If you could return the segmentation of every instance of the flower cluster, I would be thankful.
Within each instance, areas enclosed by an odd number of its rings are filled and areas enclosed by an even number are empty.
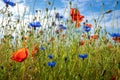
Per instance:
[[[111,39],[114,40],[116,42],[120,42],[120,34],[118,33],[113,33],[109,35],[113,38]]]
[[[89,32],[91,29],[92,25],[90,24],[85,24],[84,26],[84,30],[85,32]]]
[[[49,63],[48,61],[48,66],[53,68],[56,64],[56,62],[54,61],[50,61]],[[49,59],[53,59],[53,55],[51,54],[49,54],[48,57]]]
[[[55,32],[58,34],[64,30],[68,29],[67,28],[61,24],[57,26],[59,27],[58,28]]]

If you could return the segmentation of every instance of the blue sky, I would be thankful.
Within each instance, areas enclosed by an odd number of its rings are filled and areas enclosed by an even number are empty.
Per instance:
[[[37,9],[45,10],[45,8],[51,8],[51,6],[48,6],[47,3],[48,1],[52,3],[54,1],[54,8],[55,6],[57,10],[58,9],[64,10],[64,9],[66,6],[69,11],[69,2],[72,1],[72,7],[76,7],[76,5],[79,10],[80,10],[81,14],[85,15],[85,16],[93,14],[93,13],[96,14],[100,13],[101,8],[103,3],[104,3],[104,8],[103,12],[104,11],[112,9],[113,11],[114,7],[114,6],[116,2],[116,0],[12,0],[13,1],[18,2],[16,3],[22,4],[27,7],[28,7],[31,13],[34,11],[34,13],[36,8]],[[116,10],[120,10],[120,6],[119,8],[120,4],[120,0],[117,0],[119,2],[116,8]],[[90,6],[91,4],[91,8]],[[118,17],[120,17],[119,15]],[[33,9],[34,7],[34,10]]]
[[[72,7],[76,7],[76,5],[79,10],[80,10],[81,14],[85,15],[86,16],[94,14],[93,13],[97,15],[101,12],[101,10],[103,2],[104,4],[104,10],[102,10],[102,11],[106,12],[105,11],[112,9],[110,10],[114,10],[114,5],[115,7],[116,0],[21,0],[24,4],[25,5],[31,9],[29,10],[33,12],[33,6],[34,4],[34,9],[40,9],[45,10],[45,8],[51,8],[51,6],[49,6],[48,7],[47,2],[50,1],[52,5],[52,1],[56,1],[54,3],[54,7],[56,7],[56,9],[61,10],[59,9],[64,10],[64,9],[66,6],[69,11],[69,2],[72,1]],[[120,6],[119,8],[120,4],[120,0],[118,0],[119,2],[117,6],[116,5],[116,10],[120,10]],[[91,8],[90,6],[91,4]],[[118,15],[118,12],[117,13]]]
[[[40,9],[44,10],[46,7],[49,8],[52,6],[48,6],[47,3],[48,1],[52,3],[52,1],[56,1],[54,3],[54,7],[56,7],[58,9],[62,9],[67,6],[68,6],[69,2],[72,1],[73,7],[76,7],[77,6],[81,13],[86,14],[89,12],[90,13],[92,11],[96,13],[96,12],[100,12],[101,7],[104,2],[104,10],[106,10],[113,9],[115,4],[116,0],[14,0],[16,1],[20,3],[20,4],[24,3],[25,6],[29,7],[32,12],[33,10],[32,11],[33,7],[34,4],[34,9]],[[120,4],[120,0],[118,0],[119,2],[116,8],[116,10],[120,10],[120,6],[119,8]],[[93,7],[90,7],[90,3],[92,6]]]
[[[116,3],[116,0],[55,0],[54,4],[54,8],[55,6],[58,11],[58,13],[59,11],[62,15],[65,9],[65,7],[67,7],[66,14],[67,16],[69,13],[69,8],[70,10],[69,2],[72,1],[72,7],[78,8],[81,14],[85,16],[85,19],[84,20],[88,19],[90,23],[94,23],[92,21],[93,18],[97,18],[99,14],[101,14],[107,11],[108,10],[114,10],[114,7]],[[25,5],[29,7],[32,12],[33,10],[32,11],[33,7],[34,3],[35,4],[34,9],[38,9],[45,10],[45,8],[49,8],[50,10],[51,6],[49,6],[48,7],[47,2],[50,1],[52,5],[52,3],[54,0],[25,0],[24,3]],[[120,6],[119,8],[120,4],[120,0],[118,0],[118,3],[115,9],[115,14],[114,23],[118,23],[116,22],[118,21],[120,25]],[[111,13],[104,16],[106,25],[108,28],[112,26],[111,25],[113,22],[113,14],[114,12]],[[103,26],[103,23],[105,22],[101,22],[101,26]],[[117,25],[118,24],[114,24],[115,28]],[[104,7],[101,6],[104,4]],[[120,29],[120,26],[118,26],[119,27]]]
[[[114,10],[114,5],[115,7],[116,0],[13,0],[14,1],[18,3],[20,10],[21,13],[24,12],[22,7],[26,7],[28,12],[29,12],[29,10],[32,15],[34,11],[35,12],[36,9],[41,9],[39,10],[45,11],[46,7],[47,8],[51,9],[51,5],[48,5],[47,3],[48,1],[52,3],[54,1],[54,5],[52,6],[56,7],[56,10],[60,13],[66,17],[68,17],[70,8],[69,3],[71,1],[72,1],[72,7],[78,8],[81,14],[85,16],[85,19],[83,20],[89,19],[87,20],[91,23],[93,23],[93,18],[97,19],[97,18],[99,14],[103,14],[105,11],[110,10]],[[116,7],[115,11],[110,13],[111,14],[106,14],[104,17],[104,22],[102,19],[101,26],[103,26],[103,22],[104,23],[105,21],[105,25],[110,28],[112,23],[114,23],[112,22],[115,21],[113,22],[116,23],[117,23],[118,20],[118,24],[120,24],[120,6],[119,8],[120,4],[120,0],[117,0],[118,1],[118,5]],[[66,7],[66,14],[63,14],[63,13],[65,9]],[[120,26],[118,26],[120,25],[114,24],[115,28],[117,25],[120,29]],[[115,17],[114,20],[113,19],[113,15],[114,13],[115,12]],[[0,9],[4,6],[2,5],[1,7],[0,5]],[[3,4],[1,0],[0,4]],[[102,5],[104,4],[104,6],[102,9]],[[14,12],[14,9],[10,9],[13,10]],[[14,13],[16,13],[15,11]]]

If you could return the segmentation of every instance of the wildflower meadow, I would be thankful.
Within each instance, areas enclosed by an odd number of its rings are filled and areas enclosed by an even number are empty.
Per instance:
[[[0,0],[0,15],[0,80],[120,80],[120,28],[119,24],[120,20],[120,16],[118,15],[120,10],[119,5],[120,7],[120,0]],[[79,8],[82,4],[86,5],[83,7]],[[25,5],[30,7],[29,8],[23,7]],[[66,5],[65,8],[61,6]],[[62,1],[65,4],[61,4]],[[93,16],[87,16],[91,14]],[[29,6],[30,4],[33,6]],[[99,5],[95,7],[95,5]],[[86,12],[84,11],[86,8]],[[46,6],[43,8],[41,7]],[[44,4],[41,3],[44,2]],[[61,10],[58,9],[61,8]]]

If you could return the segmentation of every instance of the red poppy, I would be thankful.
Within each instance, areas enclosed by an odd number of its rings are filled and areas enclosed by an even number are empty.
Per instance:
[[[83,20],[84,16],[80,15],[79,9],[78,11],[76,8],[71,8],[70,10],[70,14],[72,18],[72,21],[76,21],[81,22]]]
[[[84,17],[85,16],[79,15],[77,21],[82,22]]]
[[[72,18],[72,21],[76,21],[76,28],[79,28],[80,24],[81,21],[82,23],[84,16],[80,15],[79,9],[78,11],[76,8],[71,8],[70,10],[70,14]]]
[[[28,56],[28,52],[27,48],[24,48],[20,49],[18,51],[14,52],[12,57],[10,58],[13,60],[18,61],[16,62],[21,62],[25,60]]]
[[[80,15],[80,12],[75,8],[71,8],[70,11],[71,16],[76,15],[74,14],[79,15]]]

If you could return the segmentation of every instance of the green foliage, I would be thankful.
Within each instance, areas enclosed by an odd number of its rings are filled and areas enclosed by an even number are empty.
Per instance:
[[[8,43],[2,44],[1,43],[0,50],[1,51],[0,54],[1,58],[0,59],[0,79],[17,80],[31,80],[29,79],[36,80],[40,80],[38,79],[45,80],[54,80],[52,79],[59,80],[83,80],[81,79],[88,80],[110,80],[112,76],[115,76],[117,80],[119,80],[119,77],[117,76],[120,76],[119,71],[120,70],[119,57],[120,53],[118,45],[114,45],[114,47],[110,48],[107,47],[105,43],[100,42],[101,46],[96,45],[95,43],[97,40],[93,42],[92,43],[92,44],[87,43],[83,46],[79,46],[77,45],[78,41],[74,40],[71,44],[70,46],[63,45],[65,44],[61,42],[59,44],[55,41],[51,43],[50,42],[48,46],[46,43],[43,43],[44,48],[45,46],[45,51],[43,51],[39,50],[36,54],[33,60],[31,56],[32,56],[31,52],[32,50],[31,45],[34,44],[34,39],[32,36],[29,40],[27,47],[28,47],[29,51],[29,56],[25,61],[21,63],[13,61],[9,58],[13,55],[11,54],[18,49],[20,48],[18,46],[14,51],[11,46],[8,46]],[[87,53],[89,57],[84,60],[78,58],[78,53]],[[52,68],[47,65],[49,64],[46,64],[50,61],[56,61],[56,66]],[[54,56],[52,60],[48,59],[48,55],[51,54]],[[69,59],[65,62],[64,58],[66,57]],[[32,41],[31,39],[32,37]]]

